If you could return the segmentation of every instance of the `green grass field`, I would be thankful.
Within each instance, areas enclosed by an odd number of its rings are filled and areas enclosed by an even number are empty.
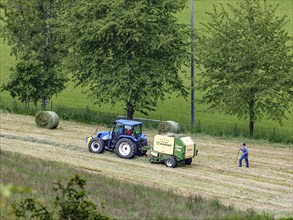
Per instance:
[[[55,97],[51,100],[54,107],[59,106],[81,109],[85,109],[86,107],[92,110],[102,112],[110,112],[119,115],[125,115],[124,107],[120,102],[114,106],[107,104],[95,105],[93,104],[94,100],[81,92],[82,88],[75,88],[73,82],[69,82],[67,88],[57,97]],[[243,132],[248,132],[248,120],[241,119],[241,121],[235,117],[218,112],[212,113],[206,110],[208,106],[196,102],[195,111],[196,125],[200,125],[203,127],[224,133],[228,133],[236,127]],[[150,112],[148,118],[178,121],[181,126],[189,127],[190,123],[190,96],[186,99],[177,96],[177,94],[172,94],[163,102],[158,104],[154,112]],[[287,113],[288,119],[283,121],[283,127],[278,123],[271,120],[264,119],[261,121],[255,123],[255,133],[259,135],[263,135],[267,136],[273,133],[278,136],[289,137],[292,139],[293,130],[292,126],[293,122],[293,113]],[[205,0],[195,0],[195,24],[196,28],[200,28],[200,23],[204,23],[208,20],[208,16],[204,13],[207,11],[212,11],[213,5],[222,3],[224,6],[228,3],[234,4],[238,1],[226,0],[211,1]],[[10,56],[10,48],[1,41],[0,45],[1,49],[0,60],[1,81],[0,84],[5,83],[8,79],[10,73],[9,68],[15,64],[15,58]],[[289,19],[292,18],[293,4],[291,0],[272,0],[266,2],[276,4],[280,4],[278,11],[279,16],[287,15]],[[190,23],[190,9],[189,7],[190,1],[187,1],[187,7],[182,13],[178,15],[179,19],[184,22]],[[7,92],[1,92],[1,101],[4,103],[11,103],[12,100]],[[284,27],[293,37],[293,24],[292,19]],[[189,77],[189,73],[182,76],[187,87],[190,85]],[[198,101],[201,96],[200,92],[196,91],[196,101]],[[146,117],[140,114],[135,114],[135,117]],[[199,74],[196,70],[196,75]],[[293,112],[293,105],[291,110]]]

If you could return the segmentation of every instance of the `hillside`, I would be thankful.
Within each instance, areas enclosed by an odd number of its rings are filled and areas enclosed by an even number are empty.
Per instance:
[[[149,163],[148,158],[137,158],[130,160],[124,160],[109,152],[102,154],[93,154],[89,152],[85,143],[85,138],[93,133],[95,127],[61,120],[59,127],[53,131],[35,127],[34,117],[1,113],[1,128],[0,132],[1,142],[1,149],[5,151],[14,152],[42,159],[61,162],[77,168],[127,181],[165,189],[170,189],[184,195],[199,195],[205,198],[217,198],[226,205],[232,204],[241,209],[253,208],[259,211],[263,211],[273,214],[277,217],[293,215],[292,194],[293,163],[292,158],[292,146],[261,143],[248,143],[250,151],[250,168],[239,168],[235,162],[240,141],[219,139],[201,135],[193,136],[200,153],[191,166],[183,166],[173,169],[161,165]],[[151,142],[156,131],[146,131]],[[99,130],[108,129],[99,126]]]

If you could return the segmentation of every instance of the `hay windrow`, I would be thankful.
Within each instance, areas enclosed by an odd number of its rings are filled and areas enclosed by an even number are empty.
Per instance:
[[[59,118],[57,114],[55,112],[51,111],[40,111],[38,112],[37,112],[35,121],[37,126],[39,127],[51,129],[57,128],[57,127],[59,124]]]
[[[157,130],[158,130],[158,134],[165,134],[170,133],[179,134],[180,132],[179,124],[177,122],[171,121],[165,121],[160,123]]]

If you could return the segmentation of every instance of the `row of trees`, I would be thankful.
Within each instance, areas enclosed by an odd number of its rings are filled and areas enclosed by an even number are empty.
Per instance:
[[[186,97],[187,92],[179,75],[179,71],[188,59],[188,37],[185,24],[178,24],[175,14],[184,8],[185,0],[153,1],[148,0],[96,1],[85,0],[81,1],[67,0],[63,1],[55,0],[21,0],[13,1],[7,0],[4,6],[6,11],[5,36],[12,48],[12,52],[18,60],[10,80],[4,87],[13,97],[17,96],[23,101],[32,101],[36,102],[40,99],[47,99],[63,90],[67,79],[64,72],[72,73],[77,85],[81,85],[91,98],[95,99],[95,103],[110,103],[114,104],[119,101],[125,103],[128,118],[132,118],[135,111],[147,114],[148,110],[153,110],[159,100],[164,100],[165,94],[175,91]]]
[[[166,94],[176,92],[185,98],[189,95],[180,75],[183,65],[187,66],[189,62],[190,35],[187,25],[179,23],[176,16],[186,5],[186,0],[121,0],[117,1],[65,0],[4,0],[2,7],[5,11],[3,35],[12,48],[12,52],[17,58],[17,63],[8,83],[2,89],[9,91],[12,96],[26,102],[43,100],[43,104],[55,94],[59,93],[64,89],[68,79],[66,73],[71,73],[77,85],[82,86],[87,94],[94,99],[96,104],[123,102],[127,111],[127,118],[133,118],[134,112],[146,113],[155,109],[156,103],[165,99]],[[214,11],[209,13],[211,20],[196,32],[196,62],[200,70],[197,88],[205,91],[202,101],[208,103],[211,107],[242,118],[249,117],[250,134],[253,134],[254,122],[266,115],[281,122],[290,106],[293,93],[292,56],[292,38],[283,30],[288,18],[275,15],[277,8],[266,4],[266,0],[242,0],[236,6],[228,5],[228,11],[222,6],[219,11],[215,5]]]

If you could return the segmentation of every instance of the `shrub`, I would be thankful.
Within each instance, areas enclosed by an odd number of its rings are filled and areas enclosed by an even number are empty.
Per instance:
[[[34,198],[27,198],[23,199],[19,202],[13,203],[12,207],[17,218],[22,219],[37,219],[41,220],[66,219],[77,220],[81,219],[100,220],[105,220],[109,219],[109,218],[97,212],[96,206],[93,202],[88,199],[87,193],[84,188],[86,181],[78,175],[73,176],[65,186],[61,182],[55,183],[57,187],[53,187],[57,194],[55,201],[55,207],[54,211],[49,211],[49,209]]]

